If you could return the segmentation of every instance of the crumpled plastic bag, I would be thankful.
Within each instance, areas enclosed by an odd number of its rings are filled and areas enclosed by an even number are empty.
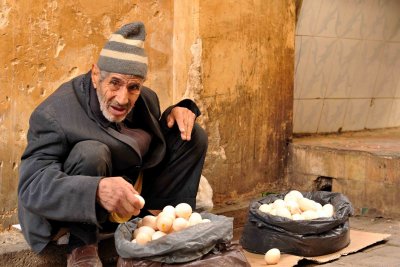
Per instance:
[[[171,267],[176,266],[199,267],[222,266],[247,267],[251,267],[247,259],[243,253],[242,249],[240,245],[236,243],[234,243],[227,245],[217,245],[210,252],[205,255],[193,261],[179,264],[180,263],[171,264],[160,262],[146,260],[126,259],[120,257],[117,263],[117,267]]]
[[[204,212],[201,215],[203,219],[209,219],[211,222],[197,224],[180,231],[171,233],[160,238],[143,245],[136,244],[131,242],[133,231],[136,229],[139,218],[133,220],[119,225],[114,235],[116,248],[118,255],[123,258],[130,259],[142,259],[171,264],[174,263],[182,263],[195,260],[210,252],[217,244],[228,244],[232,240],[233,234],[233,218],[226,217],[221,215],[216,215]]]
[[[329,218],[319,218],[312,220],[303,220],[297,221],[282,217],[270,215],[260,211],[259,208],[262,204],[268,204],[273,202],[277,199],[283,199],[286,193],[278,194],[271,194],[263,198],[251,202],[248,215],[248,219],[244,227],[240,242],[244,249],[254,253],[263,254],[271,248],[277,248],[283,253],[292,254],[302,256],[319,256],[335,252],[347,246],[350,242],[350,235],[349,218],[353,213],[353,209],[351,204],[347,197],[340,193],[334,192],[316,191],[314,192],[302,192],[303,196],[324,205],[329,203],[333,205],[335,212],[333,217]]]

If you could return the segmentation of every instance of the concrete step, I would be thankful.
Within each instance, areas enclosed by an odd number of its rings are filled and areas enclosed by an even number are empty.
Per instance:
[[[397,206],[400,200],[400,128],[375,131],[368,131],[353,133],[295,138],[290,146],[291,161],[288,167],[287,184],[288,188],[308,191],[321,189],[344,193],[352,203],[356,214],[389,217],[400,217],[400,210]]]

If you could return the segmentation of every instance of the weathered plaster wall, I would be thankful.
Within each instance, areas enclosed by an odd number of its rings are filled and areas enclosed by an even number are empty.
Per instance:
[[[171,55],[172,51],[171,39],[173,26],[172,1],[121,0],[117,1],[101,0],[89,0],[51,1],[39,0],[35,1],[25,0],[18,1],[0,0],[0,164],[0,229],[16,222],[16,210],[17,200],[16,193],[18,169],[21,154],[25,146],[29,115],[34,108],[47,97],[62,83],[77,75],[88,71],[92,63],[96,62],[99,51],[110,34],[124,24],[136,20],[142,20],[146,23],[148,33],[146,47],[150,60],[150,73],[146,84],[158,91],[164,107],[172,102],[171,86],[173,81],[170,74],[172,63]]]
[[[287,157],[286,141],[291,137],[292,119],[295,5],[293,0],[259,1],[224,1],[202,0],[200,4],[200,19],[199,30],[203,45],[202,54],[203,88],[201,98],[206,111],[205,123],[209,136],[209,149],[204,174],[210,181],[214,190],[214,200],[216,205],[225,205],[249,197],[260,196],[261,192],[277,190],[284,173]]]

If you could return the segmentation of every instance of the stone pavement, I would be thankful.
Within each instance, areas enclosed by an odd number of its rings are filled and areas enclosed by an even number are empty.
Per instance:
[[[387,241],[375,244],[355,253],[340,257],[339,259],[323,264],[316,264],[309,261],[301,260],[297,266],[304,266],[309,267],[313,266],[330,267],[343,266],[350,267],[400,267],[400,219],[372,218],[370,217],[356,216],[350,218],[350,225],[352,229],[356,229],[368,232],[372,232],[390,234],[390,236]]]

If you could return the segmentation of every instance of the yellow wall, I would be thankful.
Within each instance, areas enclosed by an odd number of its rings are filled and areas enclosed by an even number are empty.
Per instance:
[[[31,111],[61,84],[78,74],[85,73],[96,60],[98,54],[108,36],[123,24],[136,20],[144,20],[148,32],[146,46],[150,61],[150,71],[146,85],[158,91],[162,109],[186,96],[196,100],[203,114],[199,121],[207,130],[210,144],[205,166],[204,173],[214,189],[215,203],[221,205],[228,201],[256,196],[261,192],[278,188],[280,180],[283,176],[287,153],[286,142],[291,136],[291,125],[293,92],[294,22],[294,0],[252,1],[176,0],[172,1],[122,0],[117,1],[101,0],[38,1],[22,0],[0,0],[0,210],[0,228],[17,222],[16,215],[18,172],[20,157],[26,144],[26,134]]]
[[[206,113],[206,124],[210,140],[210,146],[204,175],[210,179],[215,193],[214,199],[217,205],[222,205],[258,195],[262,192],[279,190],[279,186],[287,160],[287,152],[286,141],[290,139],[292,128],[293,76],[295,7],[292,0],[259,1],[224,1],[202,0],[200,6],[200,34],[203,44],[203,90],[201,97]]]

